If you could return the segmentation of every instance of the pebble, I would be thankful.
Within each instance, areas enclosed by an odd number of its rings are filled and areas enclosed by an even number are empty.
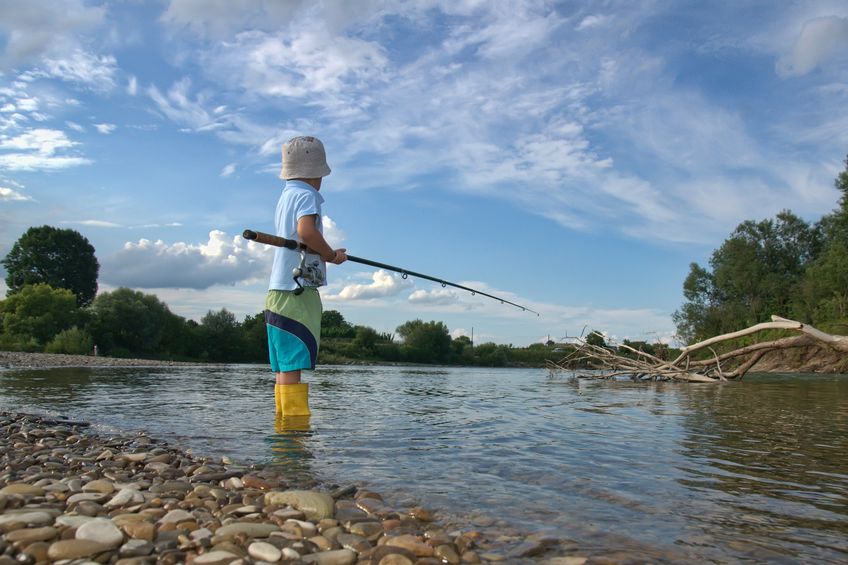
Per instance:
[[[324,565],[421,565],[479,563],[484,559],[525,562],[547,550],[548,542],[517,536],[486,535],[478,531],[440,530],[438,514],[410,500],[391,505],[376,493],[350,485],[325,491],[293,488],[276,469],[237,466],[231,462],[201,458],[138,434],[103,438],[83,424],[0,411],[0,565],[31,565],[61,560],[77,564],[112,563],[117,565],[240,564],[290,562]]]
[[[248,552],[250,556],[258,560],[272,563],[278,561],[282,558],[282,551],[268,542],[252,542],[248,548]]]
[[[52,524],[54,520],[53,514],[42,511],[31,511],[27,512],[6,514],[0,516],[0,527],[10,526],[14,524],[20,524],[24,526],[40,526]]]
[[[255,538],[267,538],[271,533],[280,531],[279,527],[274,524],[268,524],[248,522],[242,523],[233,523],[223,526],[215,531],[215,537],[221,537],[243,535]]]
[[[23,529],[10,532],[5,536],[7,541],[13,542],[19,542],[23,544],[27,544],[38,541],[46,541],[51,540],[57,536],[59,531],[55,528],[50,526],[44,527]]]
[[[357,554],[353,551],[346,549],[325,551],[302,556],[301,559],[307,563],[313,563],[319,565],[353,565],[357,560]]]
[[[111,548],[95,541],[87,540],[72,539],[58,541],[50,545],[48,551],[48,557],[53,560],[73,559],[90,556],[108,551]]]
[[[124,506],[130,504],[140,503],[144,502],[144,496],[137,489],[123,488],[108,501],[104,505],[105,508],[115,508]]]
[[[0,489],[0,494],[7,495],[38,496],[43,496],[45,492],[43,488],[37,487],[24,483],[12,483]]]
[[[194,563],[198,564],[217,565],[221,564],[221,565],[230,563],[239,558],[238,556],[230,552],[219,550],[217,551],[213,551],[198,556],[194,559]]]
[[[100,543],[110,548],[115,548],[121,545],[124,540],[124,535],[114,523],[108,519],[97,518],[80,526],[76,531],[75,538],[78,540],[88,540]]]

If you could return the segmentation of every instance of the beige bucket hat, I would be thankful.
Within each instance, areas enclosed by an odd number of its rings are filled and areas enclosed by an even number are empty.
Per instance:
[[[323,144],[318,138],[311,136],[299,136],[291,139],[282,146],[282,169],[280,175],[280,179],[313,178],[320,178],[330,174],[331,170],[327,163],[325,150]]]

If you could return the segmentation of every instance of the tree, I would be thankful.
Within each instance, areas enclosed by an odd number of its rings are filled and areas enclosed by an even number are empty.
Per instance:
[[[335,310],[327,310],[322,313],[321,332],[321,337],[330,337],[351,338],[355,337],[355,330],[354,326],[347,322],[341,313]]]
[[[451,339],[447,326],[442,322],[431,321],[426,323],[418,319],[405,323],[397,328],[397,332],[404,340],[404,345],[411,360],[422,362],[443,362],[447,360],[451,350]]]
[[[693,262],[684,284],[685,303],[673,316],[680,336],[687,340],[699,339],[765,320],[774,312],[790,312],[795,299],[794,295],[807,267],[817,255],[822,245],[821,231],[788,211],[783,211],[774,218],[759,222],[747,221],[739,224],[732,234],[710,257],[710,271]]]
[[[265,320],[264,313],[259,313],[253,316],[246,316],[242,324],[242,331],[245,342],[245,360],[256,362],[265,362],[269,359],[268,347],[267,328]]]
[[[225,308],[216,312],[210,311],[201,319],[200,328],[202,338],[206,347],[207,357],[210,361],[229,362],[241,361],[240,357],[243,353],[243,340],[240,326],[234,314]]]
[[[172,314],[166,305],[155,296],[146,294],[123,287],[114,291],[100,294],[93,302],[91,308],[92,318],[92,334],[98,347],[105,353],[122,356],[133,354],[148,355],[161,353],[160,348],[163,332]]]
[[[46,284],[25,285],[18,293],[15,293],[0,303],[0,316],[4,337],[4,345],[11,347],[32,350],[40,350],[60,332],[70,328],[80,321],[81,314],[76,302],[76,296],[68,289],[55,289]]]
[[[376,350],[376,345],[380,338],[378,332],[372,328],[367,326],[356,326],[353,344],[356,348],[369,355],[373,355]]]
[[[14,245],[2,262],[7,271],[6,282],[10,294],[14,294],[22,290],[25,285],[43,283],[55,288],[69,289],[76,297],[77,305],[82,306],[90,305],[96,295],[99,264],[95,256],[95,250],[88,240],[75,230],[61,229],[45,226],[29,228]]]
[[[592,330],[586,337],[586,341],[588,344],[593,345],[600,347],[605,347],[606,343],[604,337],[602,333],[596,330]]]

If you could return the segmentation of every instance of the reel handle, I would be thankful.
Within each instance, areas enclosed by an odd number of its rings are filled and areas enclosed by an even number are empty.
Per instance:
[[[259,243],[270,245],[278,247],[282,247],[293,250],[298,250],[306,246],[304,246],[299,242],[263,232],[258,232],[250,230],[244,230],[243,235],[244,238]]]

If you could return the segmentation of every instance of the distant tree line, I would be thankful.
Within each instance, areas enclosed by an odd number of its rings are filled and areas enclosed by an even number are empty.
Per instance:
[[[769,319],[771,315],[779,315],[815,325],[826,331],[845,334],[848,327],[848,157],[844,169],[835,180],[835,186],[842,194],[837,209],[811,225],[788,210],[779,213],[774,219],[742,222],[712,255],[707,268],[693,262],[683,285],[685,302],[673,316],[679,334],[684,341],[691,342],[743,328]]]
[[[87,239],[74,230],[43,226],[30,228],[16,243],[2,262],[7,271],[8,297],[0,302],[0,349],[24,351],[81,354],[92,354],[96,347],[99,354],[108,356],[232,363],[266,363],[268,356],[265,321],[262,313],[247,316],[241,321],[229,310],[210,311],[198,322],[176,315],[156,296],[125,288],[97,294],[97,277],[99,270],[94,248]],[[370,327],[350,324],[337,310],[327,310],[322,315],[322,340],[319,363],[384,362],[454,364],[494,366],[521,365],[542,365],[551,355],[551,345],[537,344],[524,348],[488,343],[474,346],[466,335],[452,338],[444,322],[412,320],[399,326],[394,334],[381,333]]]

